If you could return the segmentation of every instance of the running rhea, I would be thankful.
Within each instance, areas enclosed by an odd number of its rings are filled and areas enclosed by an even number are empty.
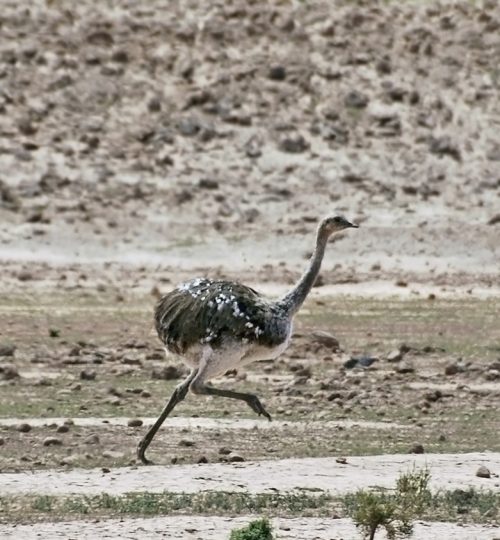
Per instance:
[[[291,337],[293,318],[305,300],[318,275],[329,237],[334,233],[353,227],[358,227],[341,216],[330,216],[320,222],[317,231],[315,248],[305,272],[293,288],[283,297],[273,301],[266,299],[253,289],[237,282],[199,278],[182,284],[159,300],[155,313],[156,330],[168,353],[178,355],[191,370],[189,376],[177,386],[161,414],[138,445],[137,456],[145,464],[152,463],[145,457],[145,452],[160,427],[177,404],[185,398],[189,390],[194,393],[243,400],[256,414],[272,419],[256,395],[213,387],[207,382],[231,369],[238,369],[256,360],[275,359],[286,349]]]

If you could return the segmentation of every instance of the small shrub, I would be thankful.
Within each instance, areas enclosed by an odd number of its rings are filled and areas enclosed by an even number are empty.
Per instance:
[[[246,527],[239,529],[232,530],[229,540],[273,540],[272,529],[271,525],[268,519],[261,519],[250,522]]]
[[[380,527],[385,528],[388,539],[395,539],[398,535],[405,536],[411,535],[413,528],[412,521],[423,513],[430,503],[432,496],[428,488],[430,473],[425,469],[420,471],[414,471],[401,475],[397,481],[395,492],[388,492],[361,490],[345,497],[344,502],[347,513],[370,540],[374,540],[376,531]]]

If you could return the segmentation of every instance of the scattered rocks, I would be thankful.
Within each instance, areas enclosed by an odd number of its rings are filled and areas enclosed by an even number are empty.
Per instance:
[[[219,447],[218,453],[221,455],[227,455],[231,454],[231,450],[229,448],[225,447],[221,447],[220,449]]]
[[[69,432],[70,427],[69,426],[68,424],[64,424],[62,425],[57,427],[56,431],[59,433],[64,433]]]
[[[343,457],[337,457],[335,461],[340,464],[347,464],[347,458]]]
[[[489,469],[486,466],[482,465],[477,469],[476,474],[476,476],[482,478],[491,478],[491,473]]]
[[[143,425],[143,421],[141,419],[137,419],[137,418],[135,419],[129,419],[127,423],[128,427],[139,427]]]
[[[209,462],[207,457],[205,456],[200,456],[197,461],[198,464],[205,464]]]
[[[0,437],[0,446],[3,446],[5,443],[5,439],[2,437]]]

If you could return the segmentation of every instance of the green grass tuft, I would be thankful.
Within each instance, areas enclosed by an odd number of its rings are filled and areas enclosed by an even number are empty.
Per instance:
[[[272,529],[269,519],[265,518],[264,519],[256,520],[249,523],[246,527],[232,531],[229,540],[273,540]]]

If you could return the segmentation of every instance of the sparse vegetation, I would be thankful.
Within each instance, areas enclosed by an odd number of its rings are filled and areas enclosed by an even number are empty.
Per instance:
[[[247,526],[240,529],[232,530],[229,540],[273,540],[272,528],[268,519],[264,518],[250,522]]]
[[[374,540],[377,529],[384,527],[388,538],[393,539],[399,535],[408,537],[412,532],[414,519],[422,515],[430,503],[432,496],[428,488],[428,483],[430,479],[430,472],[426,469],[414,471],[401,475],[397,482],[395,491],[391,493],[379,491],[360,490],[353,494],[345,497],[345,503],[346,511],[356,524],[370,540]]]
[[[168,515],[178,513],[209,514],[214,513],[226,515],[260,514],[265,513],[288,516],[306,515],[329,516],[338,503],[332,496],[323,492],[314,495],[297,492],[289,493],[257,494],[211,491],[195,493],[182,493],[164,492],[160,493],[142,492],[132,493],[116,496],[105,493],[93,496],[77,495],[59,497],[43,495],[35,496],[4,497],[0,498],[0,511],[2,516],[18,519],[25,517],[28,510],[30,514],[41,516],[49,514],[53,517],[97,515]]]

